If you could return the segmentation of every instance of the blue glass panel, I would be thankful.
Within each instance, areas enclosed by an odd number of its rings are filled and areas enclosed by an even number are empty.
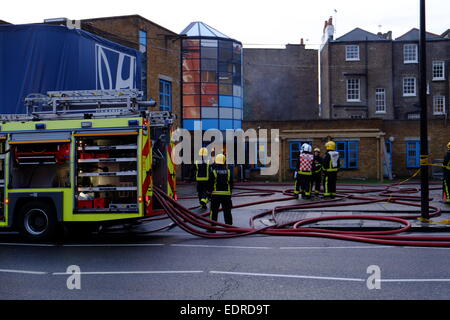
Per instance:
[[[233,123],[234,129],[241,129],[242,127],[242,121],[240,120],[234,120]]]
[[[203,130],[214,129],[219,129],[218,126],[219,123],[218,119],[202,119],[202,128]]]
[[[195,123],[196,121],[200,121],[200,119],[186,119],[184,120],[183,121],[183,128],[189,130],[195,130]]]
[[[242,98],[238,97],[234,97],[233,100],[233,107],[236,108],[242,108]]]
[[[219,98],[219,106],[224,107],[232,107],[233,105],[233,98],[232,96],[228,96],[220,95]]]
[[[233,129],[233,120],[227,120],[221,119],[219,120],[220,124],[220,130]]]

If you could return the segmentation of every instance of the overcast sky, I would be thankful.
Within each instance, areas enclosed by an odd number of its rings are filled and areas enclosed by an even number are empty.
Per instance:
[[[70,19],[81,19],[134,14],[138,14],[179,34],[191,21],[202,21],[231,37],[242,42],[245,47],[268,47],[299,43],[302,37],[308,46],[318,48],[322,34],[324,21],[333,16],[338,37],[358,27],[374,33],[392,31],[395,39],[415,27],[419,28],[419,0],[378,0],[374,1],[360,0],[226,0],[219,1],[215,0],[88,0],[57,1],[52,0],[13,0],[1,5],[0,19],[16,24],[41,22],[46,18],[66,17]],[[450,28],[450,0],[427,0],[427,31],[439,34]]]

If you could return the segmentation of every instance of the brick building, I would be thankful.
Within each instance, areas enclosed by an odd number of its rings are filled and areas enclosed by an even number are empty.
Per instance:
[[[180,81],[181,75],[180,71],[181,59],[181,36],[139,15],[127,15],[123,16],[104,17],[80,20],[72,20],[65,18],[45,19],[43,23],[48,24],[64,25],[73,28],[79,28],[109,40],[140,51],[142,55],[141,89],[147,99],[154,99],[157,103],[154,110],[167,110],[173,112],[176,116],[176,127],[180,127],[181,112]]]
[[[261,176],[259,169],[252,169],[252,177],[256,179],[287,181],[291,181],[301,146],[305,142],[320,148],[324,152],[324,144],[331,139],[337,143],[337,149],[340,153],[341,158],[339,179],[371,179],[382,180],[389,177],[390,169],[394,178],[408,178],[420,168],[420,130],[419,121],[402,120],[363,119],[356,121],[349,119],[339,119],[334,120],[296,121],[244,121],[244,129],[255,128],[259,126],[264,129],[278,129],[280,134],[279,141],[280,160],[278,173],[274,176]],[[450,134],[450,127],[446,120],[432,119],[429,124],[429,141],[430,161],[438,163],[443,159]],[[271,150],[270,141],[264,150]],[[264,154],[264,158],[270,157],[270,154]],[[430,174],[436,170],[430,168]]]
[[[396,120],[417,119],[420,113],[418,92],[419,78],[418,50],[419,44],[419,29],[413,29],[393,41],[391,32],[374,34],[358,28],[336,39],[333,39],[334,32],[331,18],[325,23],[323,43],[320,53],[321,81],[321,116],[325,119],[375,119]],[[440,119],[446,117],[449,98],[449,78],[448,65],[450,58],[450,39],[446,33],[441,36],[427,33],[427,69],[429,118]]]
[[[252,49],[244,48],[244,119],[249,121],[266,120],[282,121],[287,120],[310,120],[319,118],[318,99],[318,50],[306,49],[303,43],[301,44],[288,44],[285,49]]]
[[[172,111],[177,117],[176,126],[180,125],[181,104],[180,99],[180,68],[181,44],[180,35],[138,15],[130,15],[128,16],[121,16],[98,18],[81,20],[81,29],[85,30],[126,46],[139,50],[143,53],[143,63],[142,67],[143,71],[141,78],[143,91],[147,98],[152,98],[158,103],[154,110],[165,110]]]

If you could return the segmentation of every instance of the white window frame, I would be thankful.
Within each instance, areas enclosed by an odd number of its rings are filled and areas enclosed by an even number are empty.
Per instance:
[[[432,80],[434,81],[441,80],[445,80],[445,65],[444,61],[433,61],[432,68]],[[437,73],[435,69],[436,67],[440,69],[441,76],[435,76],[436,72]]]
[[[346,84],[346,94],[347,102],[360,102],[361,100],[361,92],[360,79],[357,79],[353,78],[351,79],[347,79]],[[353,88],[350,88],[351,82],[353,82]],[[355,92],[351,93],[350,92],[351,90]],[[356,84],[357,86],[357,87],[355,86]],[[351,95],[351,99],[350,97]]]
[[[346,61],[359,61],[360,59],[360,53],[359,46],[357,45],[347,45],[345,46],[346,56]]]
[[[403,87],[403,97],[415,97],[417,94],[417,81],[415,77],[403,77],[403,84],[402,89]],[[414,88],[413,92],[406,92],[406,81],[410,80],[413,79],[414,81]]]
[[[441,95],[437,95],[433,96],[433,115],[445,115],[446,113],[446,105],[445,96]]]
[[[404,64],[418,63],[418,48],[417,44],[404,44],[403,49],[403,54]],[[411,58],[412,55],[414,59]],[[412,51],[411,48],[414,48]]]
[[[386,89],[384,88],[376,88],[375,91],[375,113],[378,114],[385,114],[386,112]]]

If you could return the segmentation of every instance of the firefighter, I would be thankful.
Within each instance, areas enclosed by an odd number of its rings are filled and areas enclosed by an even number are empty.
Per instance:
[[[226,164],[226,158],[222,153],[215,156],[215,166],[210,170],[209,185],[209,189],[211,193],[211,198],[210,219],[217,222],[220,204],[222,206],[225,224],[232,225],[233,221],[231,212],[232,208],[232,199],[233,179],[232,172]]]
[[[444,199],[443,199],[446,204],[450,204],[450,141],[447,145],[448,150],[444,158],[443,166],[443,195]]]
[[[323,160],[323,167],[324,179],[323,183],[324,189],[324,197],[329,198],[335,198],[336,194],[337,173],[339,169],[339,152],[336,151],[336,143],[332,141],[328,141],[325,145],[326,149],[327,150]]]
[[[300,193],[304,198],[309,199],[311,198],[311,185],[313,169],[313,163],[314,157],[312,154],[312,146],[306,143],[301,146],[301,152],[297,166],[295,174],[295,187],[294,194],[298,197]]]
[[[195,178],[197,185],[197,190],[199,202],[203,209],[207,209],[207,204],[209,201],[208,190],[208,186],[210,170],[210,162],[208,158],[208,152],[207,148],[201,148],[198,154],[201,158],[201,161],[196,160],[193,174]]]
[[[319,148],[315,148],[314,151],[313,173],[312,176],[312,187],[314,187],[314,192],[316,196],[320,195],[321,188],[322,172],[323,170],[322,166],[323,160],[321,156],[320,155],[321,150]]]

